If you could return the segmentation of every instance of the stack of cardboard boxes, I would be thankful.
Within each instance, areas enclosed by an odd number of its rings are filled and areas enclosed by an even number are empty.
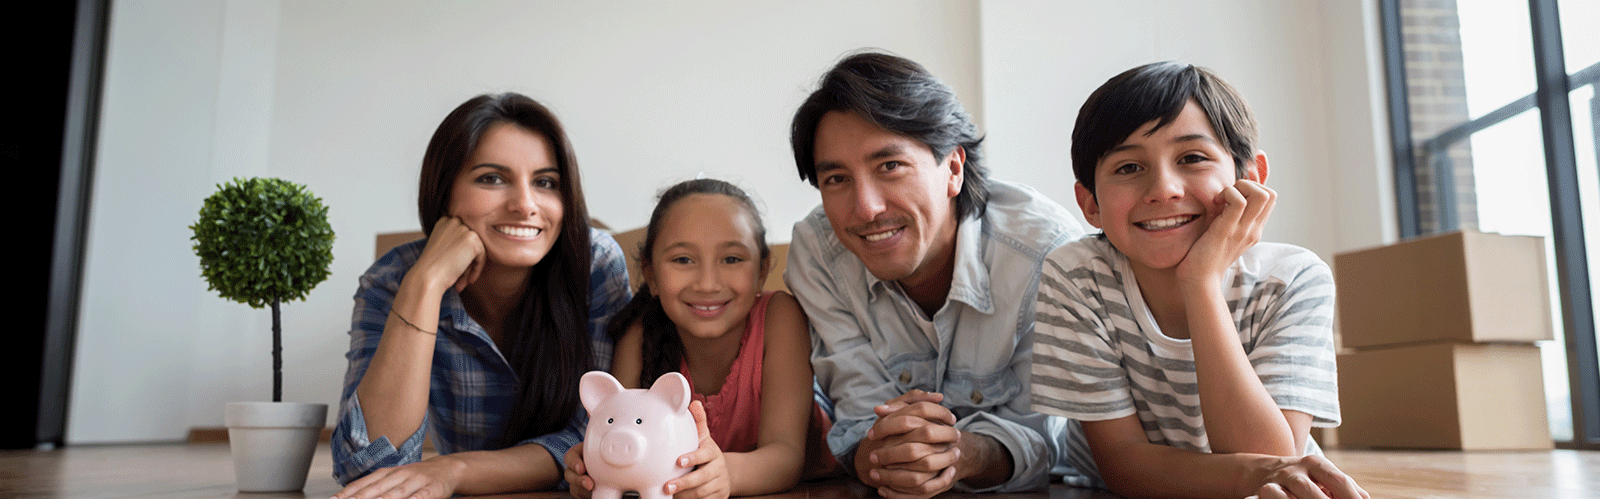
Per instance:
[[[1335,255],[1334,259],[1342,348],[1338,363],[1343,422],[1336,435],[1340,446],[1350,448],[1436,448],[1474,450],[1552,448],[1538,348],[1532,342],[1552,339],[1552,319],[1542,238],[1459,231],[1410,240],[1393,245]]]

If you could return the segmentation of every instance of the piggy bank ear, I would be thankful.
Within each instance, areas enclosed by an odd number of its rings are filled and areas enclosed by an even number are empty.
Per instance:
[[[584,374],[580,381],[580,398],[587,411],[593,411],[601,402],[624,389],[616,379],[608,373],[603,371],[591,371]]]
[[[682,374],[675,372],[669,372],[657,379],[650,389],[649,394],[662,398],[676,412],[686,411],[691,398],[690,393],[690,387],[687,380]]]

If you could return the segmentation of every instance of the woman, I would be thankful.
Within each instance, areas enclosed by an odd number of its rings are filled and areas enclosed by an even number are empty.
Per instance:
[[[561,456],[581,439],[583,417],[576,390],[582,373],[610,366],[611,344],[602,327],[608,316],[631,299],[621,250],[611,237],[590,228],[574,156],[562,127],[549,110],[525,96],[509,93],[472,98],[447,116],[433,135],[423,160],[418,201],[420,219],[429,237],[398,247],[379,259],[360,280],[354,313],[348,371],[333,446],[336,478],[348,486],[334,497],[438,497],[553,488],[561,484]],[[419,460],[424,428],[432,428],[439,457]]]

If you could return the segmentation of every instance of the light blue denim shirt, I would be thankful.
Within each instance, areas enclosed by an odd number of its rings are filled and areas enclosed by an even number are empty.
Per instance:
[[[386,437],[371,439],[356,391],[378,347],[395,296],[406,273],[415,264],[425,246],[425,239],[399,246],[378,259],[359,280],[350,334],[349,364],[341,397],[340,415],[331,442],[335,479],[344,485],[380,468],[419,462],[425,430],[433,428],[435,446],[440,454],[494,449],[514,401],[517,375],[488,334],[466,311],[456,290],[447,290],[442,298],[429,386],[429,405],[422,424],[404,442],[395,442]],[[609,234],[590,228],[592,256],[589,289],[590,316],[588,324],[594,369],[609,369],[614,345],[604,329],[611,316],[631,299],[624,254],[616,241]],[[580,405],[565,429],[521,441],[517,445],[540,444],[550,453],[559,468],[564,465],[565,452],[582,440],[588,417]],[[566,488],[563,481],[556,488]]]
[[[812,360],[817,382],[834,403],[835,424],[827,440],[834,454],[849,470],[857,444],[876,420],[873,407],[913,389],[944,393],[944,403],[958,419],[957,429],[993,437],[1010,452],[1014,465],[1012,477],[1000,486],[977,490],[958,485],[957,490],[980,492],[1033,490],[1044,486],[1056,460],[1066,423],[1032,412],[1030,375],[1034,310],[1042,261],[1053,249],[1085,233],[1064,207],[1025,185],[990,180],[991,193],[984,216],[960,221],[956,237],[954,276],[946,301],[930,320],[896,282],[878,280],[837,238],[821,206],[795,225],[784,279],[810,319],[813,345]]]

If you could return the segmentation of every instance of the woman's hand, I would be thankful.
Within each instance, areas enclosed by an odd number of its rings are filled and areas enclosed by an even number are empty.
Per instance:
[[[569,493],[578,499],[590,499],[594,486],[593,479],[587,475],[587,471],[583,459],[584,442],[580,442],[568,450],[564,458],[566,465],[564,472],[564,480],[569,484]]]
[[[425,268],[432,283],[451,283],[451,287],[459,292],[478,279],[484,267],[486,254],[480,237],[457,217],[445,216],[437,221],[422,253],[412,271]]]
[[[663,485],[665,493],[674,495],[674,499],[726,499],[731,493],[731,484],[726,462],[720,448],[710,436],[703,404],[699,401],[692,401],[689,408],[694,420],[699,438],[699,446],[696,450],[678,457],[677,466],[684,468],[698,468],[684,476],[670,480]]]
[[[1220,282],[1228,267],[1240,258],[1244,252],[1260,241],[1263,228],[1275,204],[1276,193],[1265,185],[1251,180],[1241,179],[1218,194],[1208,210],[1216,213],[1206,231],[1194,244],[1176,269],[1179,282],[1204,283],[1211,285]]]
[[[334,495],[331,499],[442,499],[451,497],[459,484],[462,472],[462,463],[447,456],[439,456],[423,461],[396,467],[378,469],[364,477],[353,482]]]

